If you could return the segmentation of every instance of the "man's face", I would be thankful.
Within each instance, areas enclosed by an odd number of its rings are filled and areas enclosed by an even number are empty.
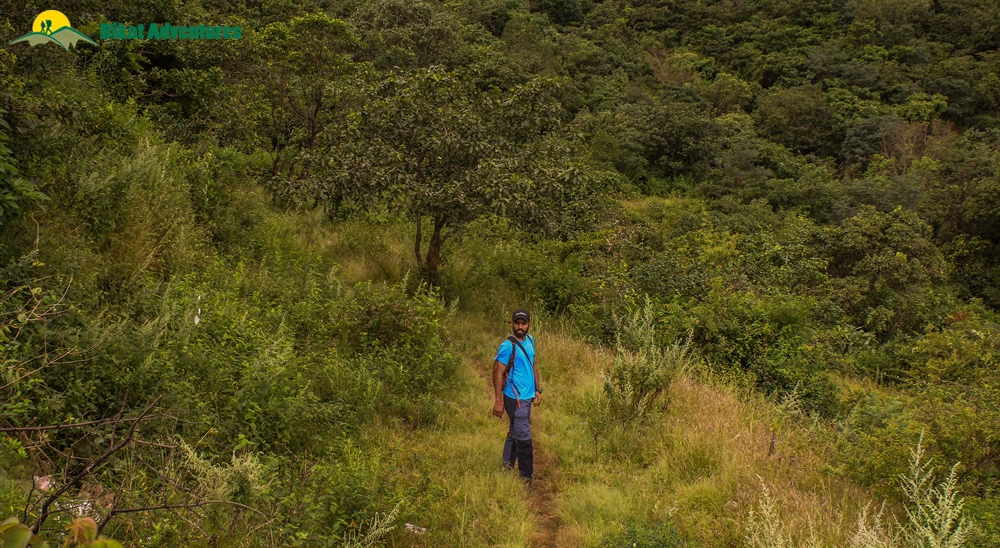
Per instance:
[[[512,322],[512,329],[515,336],[519,338],[523,338],[527,333],[530,328],[530,323],[522,319],[518,319]]]

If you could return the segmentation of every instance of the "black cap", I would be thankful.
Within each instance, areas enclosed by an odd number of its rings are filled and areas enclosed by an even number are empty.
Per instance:
[[[513,312],[512,317],[512,322],[516,321],[519,319],[523,320],[526,322],[530,322],[530,316],[529,312],[525,309],[518,309]]]

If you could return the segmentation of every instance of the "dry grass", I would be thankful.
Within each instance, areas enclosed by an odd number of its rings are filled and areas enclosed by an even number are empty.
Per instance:
[[[505,319],[461,314],[447,324],[465,363],[452,390],[442,397],[441,421],[434,430],[407,431],[390,424],[372,428],[368,436],[404,463],[395,472],[403,482],[408,475],[425,473],[442,494],[425,507],[420,525],[428,530],[420,536],[400,530],[391,533],[391,546],[597,546],[606,534],[630,523],[672,522],[684,536],[706,546],[744,546],[749,511],[756,508],[765,484],[775,501],[780,518],[798,545],[812,532],[824,546],[847,546],[858,512],[872,495],[846,481],[825,472],[830,454],[808,428],[774,404],[718,380],[696,381],[690,373],[676,379],[668,398],[642,427],[602,432],[596,439],[587,424],[588,406],[601,388],[600,373],[614,358],[609,351],[586,344],[542,315],[533,326],[546,399],[532,412],[536,451],[536,490],[529,497],[513,475],[497,469],[506,423],[490,417],[489,374],[493,352],[506,333]],[[778,429],[776,449],[770,456],[771,432]],[[412,455],[422,456],[421,465],[412,464]]]
[[[796,540],[803,541],[812,529],[818,539],[829,545],[846,545],[858,512],[872,496],[847,481],[825,473],[832,452],[804,427],[758,396],[718,382],[699,382],[684,374],[672,386],[668,402],[641,427],[599,433],[596,439],[586,425],[586,416],[600,386],[599,373],[613,359],[609,352],[596,349],[559,331],[537,334],[541,375],[547,379],[546,406],[538,410],[535,432],[541,447],[554,453],[560,483],[556,500],[563,528],[561,546],[595,546],[608,531],[628,523],[671,521],[686,536],[708,546],[742,545],[747,514],[759,498],[762,480],[778,502],[782,518]],[[776,451],[769,455],[771,432],[777,429]]]
[[[340,266],[338,276],[346,285],[353,285],[361,281],[394,282],[401,280],[408,272],[416,272],[416,264],[413,252],[413,236],[404,223],[378,225],[357,221],[349,221],[337,225],[335,230],[317,243],[325,256]]]

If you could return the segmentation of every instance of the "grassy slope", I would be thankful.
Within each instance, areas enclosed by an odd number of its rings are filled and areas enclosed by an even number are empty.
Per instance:
[[[674,384],[668,404],[637,431],[611,432],[595,441],[585,422],[594,393],[601,389],[600,371],[613,359],[609,352],[591,346],[542,317],[535,326],[547,399],[534,413],[537,479],[533,493],[527,494],[512,475],[498,470],[499,454],[506,423],[490,417],[489,366],[495,344],[506,334],[504,322],[473,313],[456,314],[448,325],[463,364],[451,390],[441,395],[440,423],[434,429],[411,431],[388,424],[373,425],[366,433],[367,451],[380,451],[385,460],[384,471],[390,477],[406,482],[406,476],[424,475],[434,490],[421,505],[425,513],[412,521],[428,531],[421,536],[399,529],[390,536],[392,546],[597,546],[604,535],[629,523],[671,521],[687,537],[709,546],[740,545],[749,511],[755,508],[764,484],[782,507],[782,518],[794,535],[803,539],[809,531],[830,544],[845,545],[859,508],[872,497],[867,493],[830,473],[821,437],[804,429],[788,411],[718,379],[697,381],[692,372]],[[778,431],[774,454],[769,455],[772,431]],[[372,269],[354,263],[358,273]]]

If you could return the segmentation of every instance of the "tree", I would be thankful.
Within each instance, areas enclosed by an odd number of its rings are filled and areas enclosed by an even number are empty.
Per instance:
[[[310,154],[351,93],[351,86],[345,85],[346,80],[359,71],[351,56],[362,44],[352,33],[345,22],[316,13],[269,25],[255,36],[253,46],[253,84],[262,103],[258,117],[261,128],[258,133],[264,141],[263,145],[272,155],[272,175],[284,174],[289,178],[307,176],[314,159]]]
[[[827,152],[834,140],[833,115],[824,97],[818,88],[807,86],[775,90],[759,99],[754,115],[760,129],[774,140],[802,153],[818,153]]]
[[[864,205],[856,215],[846,220],[839,226],[828,227],[823,232],[821,245],[828,261],[828,271],[832,278],[832,288],[842,308],[854,322],[865,326],[874,333],[889,335],[920,328],[922,319],[918,312],[929,288],[943,280],[947,272],[947,265],[940,251],[932,242],[932,229],[913,212],[899,207],[888,213],[880,212],[870,205]]]
[[[461,27],[457,19],[446,11],[440,12],[429,3],[406,0],[378,0],[371,2],[365,2],[352,14],[351,21],[366,43],[363,59],[372,61],[379,68],[401,67],[405,68],[420,67],[425,68],[436,65],[459,66],[467,63],[466,50],[459,32]]]
[[[572,229],[564,216],[584,217],[599,207],[597,193],[590,190],[603,181],[570,161],[566,143],[551,136],[558,127],[558,107],[547,80],[535,80],[506,92],[495,90],[481,92],[470,78],[438,68],[386,76],[372,92],[379,98],[369,103],[355,117],[354,137],[333,155],[337,165],[322,199],[333,203],[348,195],[357,203],[383,203],[408,215],[415,224],[414,253],[419,267],[431,284],[436,284],[442,245],[455,231],[473,219],[490,212],[512,218],[523,225],[551,235]],[[428,221],[431,234],[423,254],[424,221]]]

